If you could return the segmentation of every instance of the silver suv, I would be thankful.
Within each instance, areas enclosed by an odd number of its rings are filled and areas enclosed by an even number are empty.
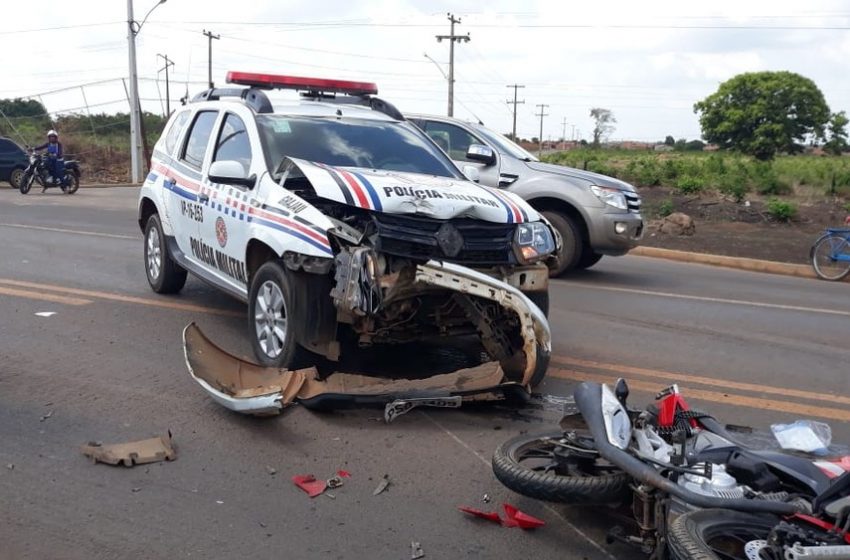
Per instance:
[[[621,256],[636,246],[643,233],[643,222],[640,212],[641,200],[632,185],[604,175],[542,162],[502,135],[478,124],[441,116],[407,115],[408,119],[423,130],[461,167],[472,165],[478,169],[480,183],[492,187],[505,189],[520,196],[545,216],[560,234],[562,241],[557,257],[549,261],[551,276],[557,276],[571,269],[583,269],[595,265],[604,255]]]

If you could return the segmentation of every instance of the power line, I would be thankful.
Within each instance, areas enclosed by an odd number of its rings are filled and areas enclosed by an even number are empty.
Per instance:
[[[109,22],[105,22],[84,24],[60,26],[41,28],[35,28],[18,30],[0,31],[0,35],[20,34],[62,30],[76,29],[119,24],[126,23],[122,21],[111,21]]]

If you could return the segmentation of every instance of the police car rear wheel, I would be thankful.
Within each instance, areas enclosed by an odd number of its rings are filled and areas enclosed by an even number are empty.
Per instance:
[[[152,290],[157,293],[178,293],[185,284],[187,277],[187,271],[174,262],[169,253],[158,214],[154,214],[149,217],[145,230],[144,253],[144,260],[147,279]]]
[[[252,336],[252,345],[257,358],[262,365],[281,368],[296,368],[304,364],[307,352],[296,343],[295,320],[290,313],[294,306],[289,271],[276,261],[269,261],[262,265],[254,275],[249,298],[249,317]]]

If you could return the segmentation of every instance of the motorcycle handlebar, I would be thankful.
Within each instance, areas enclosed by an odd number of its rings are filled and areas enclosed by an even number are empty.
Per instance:
[[[694,493],[662,476],[652,467],[646,464],[627,452],[616,447],[609,442],[605,427],[602,409],[602,386],[596,383],[582,382],[574,392],[575,401],[592,435],[596,449],[602,457],[618,467],[640,482],[657,488],[686,502],[701,508],[722,508],[745,512],[785,515],[804,512],[804,506],[780,502],[717,498]]]

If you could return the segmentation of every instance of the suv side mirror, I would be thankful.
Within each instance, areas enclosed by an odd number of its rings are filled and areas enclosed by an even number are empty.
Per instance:
[[[496,155],[492,148],[488,146],[480,144],[471,144],[467,151],[466,157],[468,160],[477,161],[489,166],[496,164]]]
[[[211,164],[208,175],[209,180],[214,183],[245,186],[252,189],[256,183],[256,175],[248,176],[244,167],[241,163],[231,160],[215,161]]]

